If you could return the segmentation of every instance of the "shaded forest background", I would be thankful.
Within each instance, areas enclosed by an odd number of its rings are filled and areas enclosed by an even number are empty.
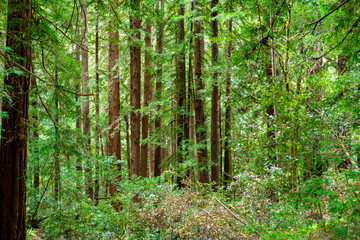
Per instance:
[[[1,239],[186,239],[357,239],[359,231],[360,97],[360,2],[356,0],[185,0],[175,1],[141,0],[68,0],[0,0],[0,37],[1,127],[0,169]]]

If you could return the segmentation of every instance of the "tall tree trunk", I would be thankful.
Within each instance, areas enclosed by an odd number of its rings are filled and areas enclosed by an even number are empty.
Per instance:
[[[202,66],[203,50],[202,41],[203,41],[201,21],[197,18],[194,24],[195,35],[194,46],[194,57],[195,79],[195,94],[194,98],[195,116],[195,129],[197,141],[200,146],[197,150],[198,161],[199,175],[199,181],[202,183],[208,183],[209,181],[208,163],[207,150],[207,136],[205,123],[204,102],[200,92],[204,89],[204,85],[202,77]],[[197,17],[201,14],[201,10],[196,13],[196,17]],[[199,6],[198,1],[195,1],[195,8],[197,4]]]
[[[130,133],[130,127],[129,118],[126,114],[124,117],[124,118],[126,126],[126,146],[127,152],[126,150],[127,158],[127,165],[128,169],[131,169],[131,150]]]
[[[149,106],[151,87],[151,81],[152,77],[151,72],[151,52],[152,44],[151,33],[152,25],[150,19],[148,23],[147,23],[145,39],[146,49],[145,60],[144,69],[145,67],[144,80],[143,106],[145,109]],[[141,177],[146,177],[148,173],[148,153],[149,145],[147,142],[142,144],[141,149],[140,175]],[[142,140],[144,141],[148,138],[149,134],[149,114],[144,112],[142,119]]]
[[[30,71],[31,61],[30,34],[31,4],[31,0],[8,0],[8,8],[6,46],[12,49],[12,54],[5,61],[5,68],[8,72],[4,79],[5,91],[5,96],[2,101],[2,111],[7,113],[7,118],[2,118],[2,127],[0,155],[0,239],[19,240],[26,240],[26,178],[27,152],[27,127],[28,117],[30,77],[26,74],[18,74],[13,72],[14,67]]]
[[[156,148],[155,144],[150,143],[149,146],[149,174],[152,175],[154,174],[155,156],[155,148]],[[150,126],[150,135],[156,134],[155,133],[155,122],[153,118],[151,119],[149,124]],[[153,99],[153,97],[150,98]]]
[[[76,129],[80,132],[81,132],[82,126],[82,114],[81,105],[79,101],[79,96],[75,94],[76,108]],[[82,176],[82,158],[78,156],[76,158],[76,169],[80,175],[78,176]],[[76,61],[79,65],[80,67],[81,61],[81,54],[79,45],[77,44],[75,48],[75,57]],[[80,81],[82,80],[81,78],[81,74],[80,72],[77,76],[75,85],[76,91],[77,93],[81,93]],[[80,40],[81,37],[79,33],[79,28],[77,24],[76,29],[76,38]],[[77,136],[77,141],[76,141],[78,145],[81,145],[81,140],[79,136]],[[79,191],[81,188],[81,184],[80,183],[77,187]]]
[[[188,138],[188,131],[186,134],[184,133],[188,130],[186,111],[186,73],[185,50],[185,28],[184,17],[185,11],[184,7],[180,2],[180,10],[179,15],[180,13],[181,18],[178,23],[178,44],[181,48],[178,56],[177,67],[176,85],[177,93],[177,108],[178,113],[177,120],[177,141],[176,145],[177,149],[176,156],[177,154],[177,160],[179,164],[183,163],[184,159],[184,152],[187,150],[183,147],[186,146],[185,139]],[[177,183],[179,187],[183,187],[182,182],[183,177],[179,176],[177,179]]]
[[[55,135],[55,143],[54,150],[55,148],[54,159],[54,166],[55,174],[54,183],[55,201],[59,201],[60,183],[60,166],[59,137],[59,128],[58,130],[59,124],[59,107],[58,90],[56,86],[54,90],[55,100],[55,117],[54,121]],[[55,86],[59,85],[58,84],[58,73],[57,64],[55,67]]]
[[[194,94],[193,73],[193,67],[192,60],[194,56],[193,49],[194,51],[193,40],[193,28],[194,24],[192,22],[190,26],[190,31],[189,52],[188,78],[187,95],[187,114],[188,112],[186,123],[185,130],[185,139],[187,139],[188,143],[195,142],[194,131],[194,126],[193,121],[194,123],[193,110],[194,110],[193,105]],[[191,2],[191,10],[194,11],[194,2]],[[187,174],[188,178],[190,176],[190,172],[188,169]],[[190,148],[186,149],[187,154],[189,154],[189,149]],[[194,156],[190,156],[191,158]]]
[[[38,147],[36,141],[37,141],[39,137],[38,124],[38,102],[37,97],[34,96],[31,105],[33,109],[32,122],[32,126],[33,130],[32,135],[32,140],[34,144],[33,149],[35,166],[34,167],[34,174],[33,185],[37,192],[39,192],[40,180],[40,166],[39,157],[37,156],[38,152]],[[36,86],[36,80],[33,76],[31,79],[31,87],[34,89]],[[32,71],[34,72],[34,70],[32,67]]]
[[[115,157],[115,162],[116,171],[118,171],[116,175],[116,181],[115,183],[111,181],[109,184],[109,190],[110,196],[114,197],[117,192],[117,187],[121,178],[120,172],[121,170],[121,164],[117,161],[121,160],[120,132],[119,126],[120,108],[120,98],[118,69],[116,65],[116,62],[119,57],[119,34],[114,25],[115,20],[112,18],[109,24],[109,43],[108,66],[108,82],[109,86],[108,105],[108,126],[109,130],[108,149],[108,155],[112,156],[113,154]],[[118,211],[120,210],[120,206],[118,202],[111,202],[114,209]],[[114,9],[117,9],[118,4],[117,0],[113,1]]]
[[[54,160],[55,179],[54,183],[55,201],[59,201],[60,183],[60,158],[59,137],[59,99],[58,90],[56,86],[54,90],[55,102],[55,117],[54,121],[55,135],[55,143],[54,150],[55,148],[54,158],[55,162]],[[58,70],[56,65],[55,67],[55,86],[59,85],[58,84]]]
[[[130,116],[131,128],[131,156],[130,163],[131,167],[130,171],[131,175],[140,175],[140,112],[139,114],[141,98],[140,96],[141,90],[141,52],[140,39],[141,19],[139,19],[140,9],[140,0],[132,0],[132,6],[130,18],[130,29],[133,31],[130,46],[130,100],[131,112]]]
[[[275,110],[274,104],[269,104],[266,109],[267,127],[267,133],[268,145],[268,157],[269,161],[273,164],[275,164],[276,160],[276,153],[275,134],[274,125],[275,121],[274,121],[276,113]],[[273,78],[275,77],[276,73],[275,56],[275,52],[273,48],[269,49],[270,56],[270,60],[271,62],[266,64],[266,74],[268,78],[268,80],[269,86],[273,86],[274,82]],[[273,16],[271,13],[270,18],[270,29],[271,33],[274,30],[273,25]]]
[[[96,80],[96,90],[95,101],[96,117],[95,138],[95,155],[98,157],[100,154],[100,110],[99,105],[100,99],[99,101],[100,89],[99,68],[99,9],[97,9],[96,14],[96,23],[95,44],[95,58],[96,76],[95,74]],[[95,163],[96,167],[95,188],[94,192],[95,204],[96,206],[99,202],[99,197],[100,185],[99,180],[100,182],[99,163],[98,158],[96,158],[96,162]]]
[[[87,22],[87,0],[81,0],[81,11],[82,33],[82,47],[81,51],[82,59],[82,90],[84,94],[89,94],[88,80],[89,82],[88,63],[88,46],[87,33],[88,29]],[[90,123],[89,113],[90,111],[90,105],[89,96],[86,96],[86,100],[83,103],[82,110],[83,108],[83,134],[86,139],[86,143],[85,148],[86,154],[89,154],[91,150]],[[93,199],[92,173],[91,168],[92,168],[91,163],[88,159],[85,166],[85,170],[87,182],[86,193],[89,198]]]
[[[212,163],[211,168],[211,181],[216,183],[216,186],[219,182],[219,138],[218,125],[219,105],[218,98],[219,94],[218,77],[217,65],[218,59],[218,46],[217,42],[218,34],[218,23],[216,18],[218,14],[216,8],[219,0],[211,0],[211,15],[212,19],[211,20],[212,37],[211,44],[211,56],[213,72],[212,80],[213,80],[212,86],[211,107],[211,159]]]
[[[156,84],[155,99],[158,101],[162,100],[161,99],[162,85],[162,64],[163,42],[163,18],[164,4],[163,0],[161,0],[161,7],[157,2],[157,7],[161,13],[161,19],[158,20],[156,26],[157,26],[156,35],[156,39],[157,43],[156,48],[158,55],[157,63],[156,80]],[[162,148],[161,143],[158,143],[155,148],[154,165],[154,176],[160,176],[161,172],[160,163],[161,165],[162,155]],[[161,117],[160,115],[161,107],[160,103],[157,107],[157,114],[155,120],[155,130],[158,135],[161,128]],[[161,142],[162,140],[158,141]]]
[[[232,20],[230,19],[228,23],[228,27],[229,41],[228,41],[226,54],[228,67],[226,75],[226,100],[225,105],[226,103],[225,116],[225,131],[224,136],[225,134],[224,151],[224,183],[227,184],[231,182],[232,176],[232,170],[231,151],[230,147],[231,131],[231,105],[230,101],[231,87],[231,76],[230,61],[232,50],[232,42],[231,38],[232,30]]]

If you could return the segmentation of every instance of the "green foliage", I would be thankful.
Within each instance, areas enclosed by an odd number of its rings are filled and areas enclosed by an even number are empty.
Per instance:
[[[268,0],[218,1],[219,39],[210,38],[211,11],[209,1],[203,1],[192,11],[189,0],[164,2],[164,10],[155,9],[156,0],[141,1],[141,9],[134,9],[133,1],[120,1],[119,7],[109,1],[88,1],[89,76],[91,135],[85,137],[75,124],[82,119],[79,110],[85,99],[77,89],[81,81],[81,68],[76,56],[76,44],[81,45],[80,7],[78,1],[34,0],[31,39],[33,59],[32,71],[38,78],[30,90],[28,167],[27,172],[27,209],[29,236],[43,236],[47,239],[122,239],[248,239],[258,237],[262,239],[279,239],[356,238],[359,234],[358,226],[360,213],[358,168],[360,152],[359,121],[360,117],[359,66],[359,2],[351,1],[327,16],[340,2],[329,0],[301,0],[273,2]],[[196,149],[210,146],[192,139],[182,142],[181,150],[174,147],[180,127],[176,125],[177,114],[181,113],[192,118],[194,113],[176,106],[176,59],[181,50],[186,49],[187,78],[189,57],[193,58],[191,23],[196,19],[203,20],[204,51],[203,62],[203,79],[205,88],[197,93],[205,103],[206,132],[211,132],[210,124],[212,72],[219,71],[222,150],[224,146],[224,118],[227,105],[231,105],[231,150],[233,162],[234,180],[214,193],[210,185],[203,186],[196,182],[197,166]],[[152,57],[150,71],[155,79],[160,63],[163,71],[161,79],[163,87],[160,99],[152,100],[148,107],[140,109],[139,114],[149,114],[151,123],[159,115],[162,119],[162,127],[152,131],[149,137],[140,142],[153,146],[161,146],[169,153],[162,161],[163,175],[158,179],[129,177],[125,119],[131,112],[129,101],[129,52],[131,31],[127,18],[134,14],[142,19],[141,40],[142,54],[147,53]],[[108,32],[111,27],[119,31],[119,58],[115,67],[119,70],[121,108],[118,129],[121,133],[122,161],[107,155],[108,122],[107,111],[108,100],[107,57]],[[0,77],[1,89],[6,90],[2,79],[9,73],[26,74],[16,68],[5,69],[5,56],[13,54],[11,48],[6,47],[7,1],[0,0]],[[100,10],[99,55],[100,92],[99,117],[95,113],[95,20],[96,10]],[[98,206],[85,195],[86,177],[94,179],[90,184],[95,188],[98,180],[100,198]],[[185,41],[180,43],[176,38],[180,3],[185,7]],[[156,25],[158,21],[164,32],[164,52],[159,55],[156,50]],[[58,157],[60,164],[60,180],[59,201],[54,200],[55,162]],[[211,39],[219,43],[219,61],[215,67],[211,65]],[[178,176],[188,176],[186,189],[174,190],[170,183]],[[144,48],[145,25],[152,21],[152,48]],[[111,198],[107,190],[107,183],[116,181],[118,194]],[[231,95],[226,98],[225,83],[227,71],[231,77]],[[123,209],[117,213],[111,206],[112,201],[119,201]],[[227,43],[232,41],[232,58],[226,59]],[[12,97],[2,90],[1,96],[3,104]],[[101,138],[95,139],[96,121],[99,125]],[[226,27],[230,18],[233,22],[233,30],[230,34]],[[121,163],[123,169],[119,174],[113,163]],[[271,106],[277,111],[274,115],[267,113]],[[273,74],[268,72],[272,64],[276,65]],[[34,183],[39,172],[39,187]],[[186,97],[192,105],[193,101],[189,93]],[[184,161],[179,164],[177,156],[182,156]],[[6,119],[6,112],[2,111],[0,117]],[[271,49],[276,58],[271,62]],[[285,79],[289,80],[289,89],[286,88]],[[92,145],[85,145],[89,137]],[[78,170],[80,166],[91,171]],[[236,219],[234,215],[243,220],[246,224]],[[194,93],[194,85],[189,88]]]

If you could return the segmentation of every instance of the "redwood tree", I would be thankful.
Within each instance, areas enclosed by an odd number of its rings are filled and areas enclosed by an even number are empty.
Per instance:
[[[201,92],[204,88],[203,78],[202,74],[203,44],[204,38],[202,32],[202,22],[199,17],[201,10],[196,10],[197,12],[194,24],[194,59],[195,81],[195,94],[194,98],[195,118],[195,126],[197,142],[199,146],[197,150],[199,173],[199,181],[202,183],[208,183],[209,179],[207,149],[207,133],[205,124],[204,101],[201,95]],[[199,8],[198,1],[195,1],[195,7]]]
[[[145,39],[146,49],[145,58],[145,62],[144,84],[143,103],[143,107],[146,108],[149,106],[149,101],[151,100],[150,95],[151,97],[151,81],[152,77],[151,70],[151,56],[150,51],[152,47],[151,31],[152,27],[150,19],[148,23],[147,23]],[[141,177],[146,177],[148,173],[148,142],[142,144],[141,149],[140,175]],[[149,113],[143,113],[142,122],[142,140],[146,140],[149,135]]]
[[[226,54],[228,67],[226,75],[226,99],[225,122],[225,131],[224,136],[225,134],[224,151],[224,180],[225,184],[229,183],[231,181],[232,171],[231,151],[230,147],[231,129],[231,106],[230,102],[231,84],[231,76],[230,61],[232,50],[232,43],[231,39],[228,41],[227,48],[227,52]],[[232,20],[230,19],[228,23],[228,27],[229,37],[231,38],[232,28]]]
[[[88,45],[87,34],[88,30],[87,21],[88,16],[87,15],[87,0],[81,0],[81,15],[82,29],[81,33],[82,37],[82,47],[81,51],[82,63],[82,90],[84,94],[89,94],[89,89],[88,85],[89,77],[88,68],[89,70],[88,61]],[[83,112],[83,134],[86,139],[86,152],[90,151],[91,140],[90,135],[90,119],[89,115],[90,111],[90,105],[89,96],[86,96],[86,100],[84,101],[82,106]],[[91,164],[88,160],[86,164],[85,170],[87,181],[86,193],[90,199],[93,199],[93,192],[91,172]]]
[[[140,4],[140,0],[132,0],[131,3],[130,28],[133,31],[130,44],[130,105],[132,110],[130,115],[131,129],[131,155],[130,164],[131,168],[130,171],[131,175],[139,175],[140,171],[140,115],[139,110],[140,110],[141,78],[141,54],[140,37],[141,19],[139,18]]]
[[[12,70],[15,68],[24,71],[30,71],[31,61],[30,33],[31,13],[31,0],[8,0],[8,7],[7,29],[6,40],[6,45],[10,50],[5,62],[5,68],[8,73],[5,77],[4,82],[5,87],[4,92],[2,111],[7,113],[7,117],[2,119],[2,124],[0,156],[0,239],[13,240],[26,240],[26,227],[25,223],[26,219],[26,176],[27,154],[27,125],[28,117],[30,77],[26,74],[19,74]]]
[[[179,14],[181,18],[178,23],[178,28],[177,37],[178,43],[180,46],[180,51],[177,58],[178,59],[177,64],[176,88],[177,92],[177,105],[179,113],[177,115],[177,123],[178,127],[177,136],[177,159],[179,163],[182,163],[184,159],[183,148],[183,141],[185,137],[185,132],[188,127],[186,123],[186,112],[185,108],[186,98],[186,77],[185,46],[184,42],[185,38],[185,30],[184,15],[185,11],[184,7],[180,2],[180,7]],[[179,186],[181,187],[182,185],[181,181],[183,177],[179,177],[177,180]]]
[[[120,99],[118,70],[116,66],[116,62],[119,57],[119,33],[113,25],[114,21],[111,20],[109,28],[109,44],[108,67],[108,82],[109,86],[108,103],[108,120],[109,136],[107,150],[109,155],[115,155],[115,159],[117,171],[120,171],[116,174],[118,182],[121,178],[120,172],[121,168],[121,164],[117,161],[121,159],[121,145],[119,125],[120,109]],[[118,184],[116,183],[110,183],[109,188],[109,192],[111,196],[115,195],[117,191],[116,188]],[[114,202],[112,204],[115,209],[119,211],[119,204]],[[116,0],[112,2],[114,6],[118,6],[118,1]],[[111,15],[115,14],[115,12],[111,12]]]
[[[155,97],[157,101],[160,101],[161,97],[162,87],[162,67],[161,56],[163,52],[163,18],[162,20],[164,4],[162,0],[161,2],[161,7],[157,2],[157,7],[159,10],[161,15],[159,20],[157,22],[157,27],[156,40],[157,42],[156,49],[158,56],[157,64],[156,79],[156,88]],[[162,157],[162,148],[161,143],[158,143],[155,148],[154,165],[154,176],[160,176],[161,172],[160,166]],[[156,107],[158,112],[155,119],[155,127],[156,131],[159,131],[161,127],[161,118],[160,113],[161,109],[161,105],[160,104]]]
[[[216,17],[218,13],[216,8],[219,0],[211,0],[211,10],[212,8],[211,15],[212,18],[211,23],[212,34],[211,47],[211,56],[213,72],[212,94],[211,99],[211,159],[212,163],[211,172],[211,181],[219,184],[219,176],[220,172],[219,163],[219,143],[218,120],[219,110],[218,97],[219,93],[218,78],[217,66],[218,58],[218,51],[219,53],[217,41],[218,35],[218,25]]]

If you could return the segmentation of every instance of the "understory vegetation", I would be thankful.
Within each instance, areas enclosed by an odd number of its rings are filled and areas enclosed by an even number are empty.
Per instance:
[[[121,183],[119,196],[115,200],[120,201],[122,211],[116,212],[111,206],[111,198],[100,199],[98,206],[78,192],[64,191],[60,201],[56,203],[50,198],[42,198],[40,205],[35,199],[41,198],[39,193],[34,197],[35,192],[29,191],[31,201],[28,205],[30,223],[35,224],[28,228],[28,239],[191,239],[357,239],[360,233],[359,220],[360,220],[359,197],[360,184],[358,180],[359,172],[355,170],[337,170],[330,168],[320,177],[315,177],[304,182],[295,189],[290,189],[285,179],[286,177],[280,168],[272,167],[261,175],[246,169],[240,169],[231,184],[220,188],[217,192],[212,191],[211,186],[203,186],[196,182],[186,181],[185,188],[178,190],[171,182],[171,173],[166,173],[160,178],[139,178],[135,181],[125,180]]]

